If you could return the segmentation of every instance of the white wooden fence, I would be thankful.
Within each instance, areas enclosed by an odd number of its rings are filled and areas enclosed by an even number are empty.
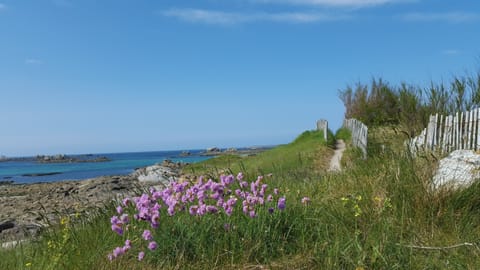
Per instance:
[[[351,119],[345,119],[343,125],[343,126],[351,131],[352,137],[352,144],[355,146],[360,148],[363,153],[363,156],[366,160],[367,156],[367,146],[368,128],[367,126],[358,120],[353,118]]]
[[[428,126],[422,131],[420,135],[410,140],[409,145],[410,151],[415,154],[419,150],[425,150],[438,151],[442,153],[448,153],[452,151],[461,149],[474,150],[480,150],[480,108],[479,108],[464,112],[458,112],[454,115],[445,116],[437,114],[430,116]]]

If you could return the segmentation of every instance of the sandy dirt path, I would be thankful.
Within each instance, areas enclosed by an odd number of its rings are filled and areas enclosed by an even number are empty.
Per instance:
[[[334,172],[338,172],[342,170],[341,167],[341,161],[343,154],[344,149],[345,151],[345,144],[343,140],[337,140],[336,143],[336,148],[333,156],[330,162],[330,166],[328,171]]]

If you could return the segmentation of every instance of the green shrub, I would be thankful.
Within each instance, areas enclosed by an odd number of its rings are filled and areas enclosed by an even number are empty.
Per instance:
[[[346,142],[349,142],[351,138],[351,132],[347,128],[341,127],[343,128],[338,129],[335,135],[335,137],[337,140],[341,140],[340,139]]]

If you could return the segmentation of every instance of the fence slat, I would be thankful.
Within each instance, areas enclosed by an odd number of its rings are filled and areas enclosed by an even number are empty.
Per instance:
[[[454,136],[455,146],[454,144],[453,149],[458,149],[458,142],[459,144],[458,135],[458,121],[460,117],[460,116],[457,111],[457,113],[455,115],[454,124],[453,122],[453,127],[455,130],[455,138]]]
[[[472,109],[469,113],[469,121],[468,126],[469,124],[468,133],[468,145],[469,143],[468,149],[473,149],[472,147],[472,143],[473,123],[473,111]]]
[[[480,150],[480,118],[480,108],[477,108],[476,113],[477,117],[476,122],[477,129],[476,138],[476,145],[475,149],[476,151]]]
[[[367,156],[368,132],[368,127],[361,122],[355,119],[345,119],[344,122],[344,127],[350,130],[352,134],[352,144],[357,147],[358,147],[362,150],[364,158],[368,157]]]
[[[452,115],[440,115],[438,114],[430,115],[427,127],[416,137],[409,140],[408,145],[413,154],[420,149],[435,151],[442,153],[448,153],[452,151],[462,149],[480,151],[480,107],[468,111],[458,112]]]

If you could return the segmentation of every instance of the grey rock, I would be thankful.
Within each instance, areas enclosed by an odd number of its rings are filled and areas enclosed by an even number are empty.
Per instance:
[[[5,230],[7,230],[15,227],[16,225],[14,220],[9,220],[5,221],[1,221],[0,224],[0,233],[4,231]]]
[[[450,187],[457,188],[466,187],[470,185],[475,181],[480,178],[480,155],[471,150],[456,150],[449,154],[447,157],[440,160],[438,169],[433,179],[433,187],[438,188],[446,185]]]
[[[182,157],[191,156],[192,155],[190,151],[181,151],[183,152],[179,155]]]
[[[207,148],[206,151],[208,153],[217,152],[221,152],[221,150],[217,147],[213,147],[211,148]]]
[[[132,175],[137,178],[139,182],[158,182],[166,186],[180,175],[176,169],[169,167],[172,165],[164,166],[165,162],[162,165],[158,164],[138,169]]]

